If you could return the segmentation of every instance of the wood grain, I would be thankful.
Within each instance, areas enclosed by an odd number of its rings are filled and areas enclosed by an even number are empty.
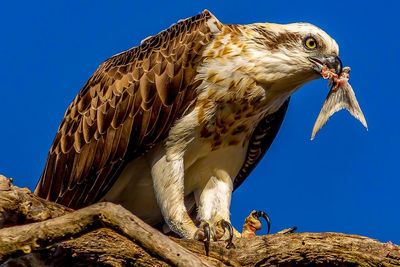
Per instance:
[[[151,227],[122,207],[111,203],[98,203],[76,211],[39,198],[27,189],[13,186],[11,180],[0,175],[0,262],[7,266],[30,266],[34,265],[47,266],[70,266],[78,264],[88,266],[237,266],[291,266],[297,264],[319,266],[400,266],[400,246],[380,242],[371,238],[339,233],[308,233],[274,234],[233,240],[234,248],[226,249],[225,241],[211,242],[208,256],[206,256],[204,243],[199,241],[167,237]]]

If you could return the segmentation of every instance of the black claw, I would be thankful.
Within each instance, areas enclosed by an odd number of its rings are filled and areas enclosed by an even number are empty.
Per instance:
[[[211,233],[209,224],[207,223],[205,223],[203,229],[204,227],[204,232],[206,239],[207,242],[210,242],[211,237]]]
[[[203,227],[206,240],[205,241],[205,246],[206,254],[208,257],[209,253],[209,247],[210,243],[211,235],[210,227],[208,223],[204,223],[204,226]]]
[[[228,250],[232,245],[233,233],[233,229],[232,225],[228,222],[224,220],[222,220],[221,225],[224,231],[225,234],[225,230],[228,229],[229,233],[229,237],[227,246],[226,247]]]
[[[267,222],[268,227],[268,231],[267,233],[271,232],[270,231],[270,221],[269,217],[265,212],[261,211],[257,211],[253,213],[253,216],[258,219],[258,218],[263,217]]]

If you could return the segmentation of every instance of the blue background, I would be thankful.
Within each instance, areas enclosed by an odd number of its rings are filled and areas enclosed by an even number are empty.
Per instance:
[[[321,79],[306,85],[294,94],[281,130],[266,156],[249,178],[233,195],[231,211],[233,224],[240,229],[245,217],[254,209],[267,211],[272,221],[272,233],[297,224],[301,232],[341,232],[369,236],[385,242],[389,240],[400,244],[399,185],[399,97],[399,40],[398,1],[201,1],[189,4],[183,1],[168,2],[124,1],[3,1],[1,5],[0,65],[1,85],[0,126],[0,173],[13,178],[16,185],[34,188],[43,168],[47,153],[66,108],[99,64],[110,56],[137,45],[143,38],[155,34],[181,19],[195,15],[207,8],[222,22],[243,24],[266,21],[279,23],[310,22],[324,29],[339,43],[342,62],[352,68],[350,81],[354,89],[369,126],[368,132],[344,110],[335,114],[314,141],[310,141],[311,129],[328,92],[327,81]]]

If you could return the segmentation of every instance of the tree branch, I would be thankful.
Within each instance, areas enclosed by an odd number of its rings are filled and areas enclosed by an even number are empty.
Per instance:
[[[208,256],[206,256],[204,242],[168,237],[159,232],[122,207],[111,203],[98,203],[76,211],[39,198],[27,189],[22,189],[12,185],[12,181],[0,175],[0,261],[8,265],[18,264],[39,265],[64,265],[75,264],[116,266],[127,265],[150,266],[247,266],[261,266],[303,264],[312,264],[333,266],[354,265],[377,266],[400,266],[400,253],[398,245],[384,244],[370,238],[336,233],[310,233],[276,234],[238,239],[234,239],[234,248],[226,249],[225,241],[211,242]]]

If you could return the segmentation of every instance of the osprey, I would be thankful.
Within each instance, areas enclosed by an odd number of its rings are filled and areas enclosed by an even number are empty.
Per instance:
[[[114,56],[102,63],[83,87],[66,111],[49,152],[44,169],[35,191],[37,195],[76,209],[100,201],[109,201],[120,204],[153,226],[161,226],[165,223],[175,233],[185,238],[208,239],[220,239],[227,228],[231,231],[229,211],[232,191],[238,187],[255,167],[270,146],[279,129],[285,114],[291,94],[308,82],[320,78],[321,63],[340,74],[342,67],[338,55],[338,45],[328,34],[315,26],[305,23],[284,24],[260,23],[245,25],[222,24],[208,10],[198,15],[181,21],[156,35],[143,40],[139,46]]]

